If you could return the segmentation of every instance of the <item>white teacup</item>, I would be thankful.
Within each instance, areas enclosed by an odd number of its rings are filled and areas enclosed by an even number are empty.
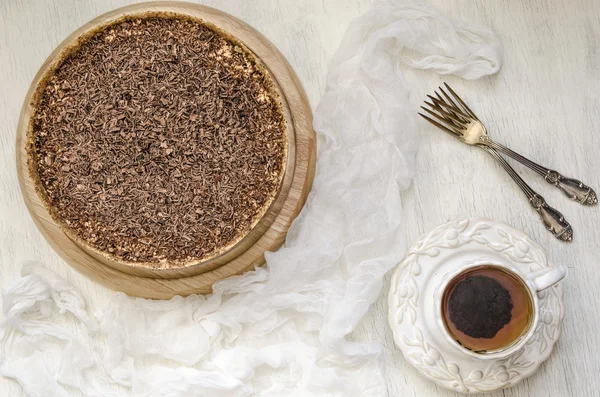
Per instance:
[[[548,268],[526,275],[514,267],[491,258],[482,258],[475,261],[466,263],[454,271],[444,275],[441,283],[435,291],[435,311],[436,321],[449,344],[457,348],[463,353],[478,359],[497,359],[507,357],[521,349],[532,337],[539,322],[539,303],[537,293],[546,289],[559,282],[566,276],[567,270],[563,265],[552,268]],[[476,352],[461,345],[449,332],[443,319],[443,296],[450,283],[457,277],[469,271],[482,266],[489,267],[496,267],[520,281],[527,290],[530,299],[532,313],[526,330],[518,338],[508,345],[496,350],[481,352]]]

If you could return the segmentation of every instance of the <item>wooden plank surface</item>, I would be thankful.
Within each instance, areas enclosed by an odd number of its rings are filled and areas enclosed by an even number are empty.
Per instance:
[[[489,128],[492,136],[538,161],[600,189],[600,2],[594,0],[544,1],[431,0],[454,18],[477,22],[495,28],[505,48],[505,65],[497,76],[473,82],[464,82],[457,78],[436,76],[428,72],[406,72],[406,78],[412,88],[411,99],[416,106],[440,81],[448,81],[465,98]],[[402,195],[408,244],[442,222],[459,217],[484,216],[508,223],[528,233],[546,249],[553,260],[571,268],[565,284],[566,315],[562,336],[554,353],[535,375],[514,388],[491,394],[495,397],[594,397],[600,394],[600,331],[600,263],[600,209],[582,207],[568,200],[528,170],[518,167],[519,173],[555,207],[561,210],[574,227],[575,239],[571,245],[560,244],[545,230],[509,177],[484,153],[461,144],[423,124],[422,144],[418,155],[417,170],[413,186]],[[106,304],[110,291],[82,276],[65,264],[43,239],[30,218],[20,195],[15,167],[15,133],[20,107],[30,82],[48,54],[70,33],[97,15],[134,2],[123,0],[12,0],[0,2],[0,197],[0,282],[5,285],[16,269],[16,260],[24,258],[38,259],[77,286],[95,308]],[[281,50],[298,74],[314,108],[324,90],[327,66],[349,22],[372,6],[373,0],[253,0],[201,1],[237,16],[259,30]],[[390,274],[379,299],[353,335],[354,339],[379,341],[385,347],[382,361],[390,397],[454,396],[422,378],[408,366],[395,348],[387,324],[387,290]],[[0,379],[0,396],[19,397],[24,395],[15,381]]]

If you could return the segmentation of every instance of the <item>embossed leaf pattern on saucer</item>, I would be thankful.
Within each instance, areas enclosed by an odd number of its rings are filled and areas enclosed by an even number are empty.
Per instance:
[[[440,344],[430,335],[430,331],[422,328],[425,322],[418,318],[421,287],[428,281],[423,271],[423,266],[432,266],[432,261],[444,250],[454,250],[480,248],[499,254],[526,273],[533,272],[549,266],[546,254],[522,232],[517,231],[506,225],[480,218],[459,220],[442,225],[414,244],[398,267],[392,281],[389,298],[389,319],[396,343],[408,361],[423,374],[443,387],[465,393],[488,392],[512,385],[535,371],[538,365],[546,359],[560,334],[560,325],[565,312],[562,302],[562,287],[558,285],[538,293],[540,308],[540,320],[533,338],[520,350],[507,358],[473,364],[475,360],[467,356],[462,359],[456,359],[456,355],[446,353],[453,347]]]

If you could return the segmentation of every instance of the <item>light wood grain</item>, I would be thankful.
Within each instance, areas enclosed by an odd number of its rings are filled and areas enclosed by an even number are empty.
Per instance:
[[[243,273],[264,262],[264,252],[276,250],[283,242],[289,226],[304,204],[313,180],[316,155],[314,132],[312,128],[312,115],[306,96],[293,71],[281,54],[265,37],[245,23],[217,9],[189,3],[161,2],[153,2],[127,6],[102,15],[81,27],[61,43],[46,60],[34,79],[24,101],[18,125],[17,138],[17,170],[21,189],[27,206],[38,228],[63,259],[87,276],[111,288],[134,296],[165,299],[177,295],[188,295],[192,293],[209,293],[214,282],[220,279]],[[88,37],[108,25],[124,18],[161,13],[172,13],[200,19],[233,36],[254,53],[277,85],[286,119],[288,143],[285,174],[277,196],[259,221],[245,237],[226,248],[224,252],[206,261],[191,263],[184,267],[174,268],[152,268],[147,265],[122,261],[97,249],[79,237],[66,225],[56,221],[51,215],[51,207],[35,188],[39,179],[27,151],[32,127],[32,115],[48,77],[66,56],[76,49],[82,38]]]
[[[468,20],[492,27],[499,35],[505,50],[505,64],[497,76],[470,82],[426,72],[403,71],[412,90],[410,98],[416,107],[439,82],[447,81],[459,92],[488,127],[491,136],[545,165],[582,180],[600,191],[600,95],[600,2],[592,0],[549,1],[473,0],[430,0],[452,18]],[[571,222],[576,232],[572,245],[560,244],[545,229],[508,176],[485,153],[466,146],[424,124],[413,187],[402,193],[407,245],[442,222],[460,217],[483,216],[508,223],[526,232],[546,249],[550,258],[569,267],[569,273],[564,283],[566,311],[562,335],[553,353],[534,375],[513,388],[477,397],[597,397],[600,389],[600,317],[597,312],[600,305],[600,213],[598,208],[584,208],[570,201],[531,172],[511,162],[522,176]],[[19,192],[15,168],[14,142],[19,108],[36,71],[50,52],[72,31],[102,13],[130,3],[126,0],[13,0],[0,3],[0,124],[1,155],[0,160],[0,277],[5,284],[16,269],[16,258],[36,258],[80,288],[94,308],[107,304],[110,291],[82,276],[63,262],[44,240],[29,217]],[[302,0],[288,1],[266,0],[207,0],[201,2],[232,14],[257,28],[276,45],[297,72],[313,108],[324,91],[327,66],[350,21],[368,10],[374,0]],[[383,345],[382,363],[389,397],[460,397],[458,393],[444,391],[420,376],[405,361],[394,345],[387,323],[387,287],[390,283],[387,278],[380,298],[351,337],[357,340],[374,341]],[[25,396],[16,382],[0,378],[0,395],[10,397]]]

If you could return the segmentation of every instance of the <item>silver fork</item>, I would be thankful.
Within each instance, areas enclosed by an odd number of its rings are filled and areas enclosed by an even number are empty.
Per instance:
[[[567,197],[584,205],[595,205],[598,201],[596,193],[588,186],[576,179],[566,177],[554,170],[549,169],[538,164],[515,152],[509,148],[492,140],[487,134],[486,128],[473,112],[454,91],[449,85],[445,84],[447,89],[457,102],[461,109],[458,109],[456,104],[440,86],[440,89],[444,95],[445,99],[444,101],[436,91],[438,98],[428,97],[442,106],[445,104],[452,104],[455,110],[461,111],[466,118],[478,125],[478,129],[473,129],[474,136],[472,137],[474,140],[478,139],[480,144],[493,148],[525,165],[543,177],[549,183],[559,188]],[[427,105],[433,105],[426,101]]]
[[[424,114],[418,113],[434,125],[465,143],[481,147],[499,162],[526,195],[530,203],[540,216],[546,228],[562,241],[571,241],[573,237],[573,230],[561,213],[548,205],[542,196],[535,192],[514,170],[497,151],[501,151],[526,165],[545,177],[547,181],[558,187],[571,198],[585,205],[597,204],[597,196],[593,190],[579,181],[569,178],[565,178],[557,172],[538,165],[513,151],[491,140],[487,134],[486,128],[466,104],[446,83],[445,85],[450,95],[442,87],[438,88],[441,93],[436,92],[436,97],[428,95],[431,102],[425,101],[429,108],[422,107],[432,118]]]

